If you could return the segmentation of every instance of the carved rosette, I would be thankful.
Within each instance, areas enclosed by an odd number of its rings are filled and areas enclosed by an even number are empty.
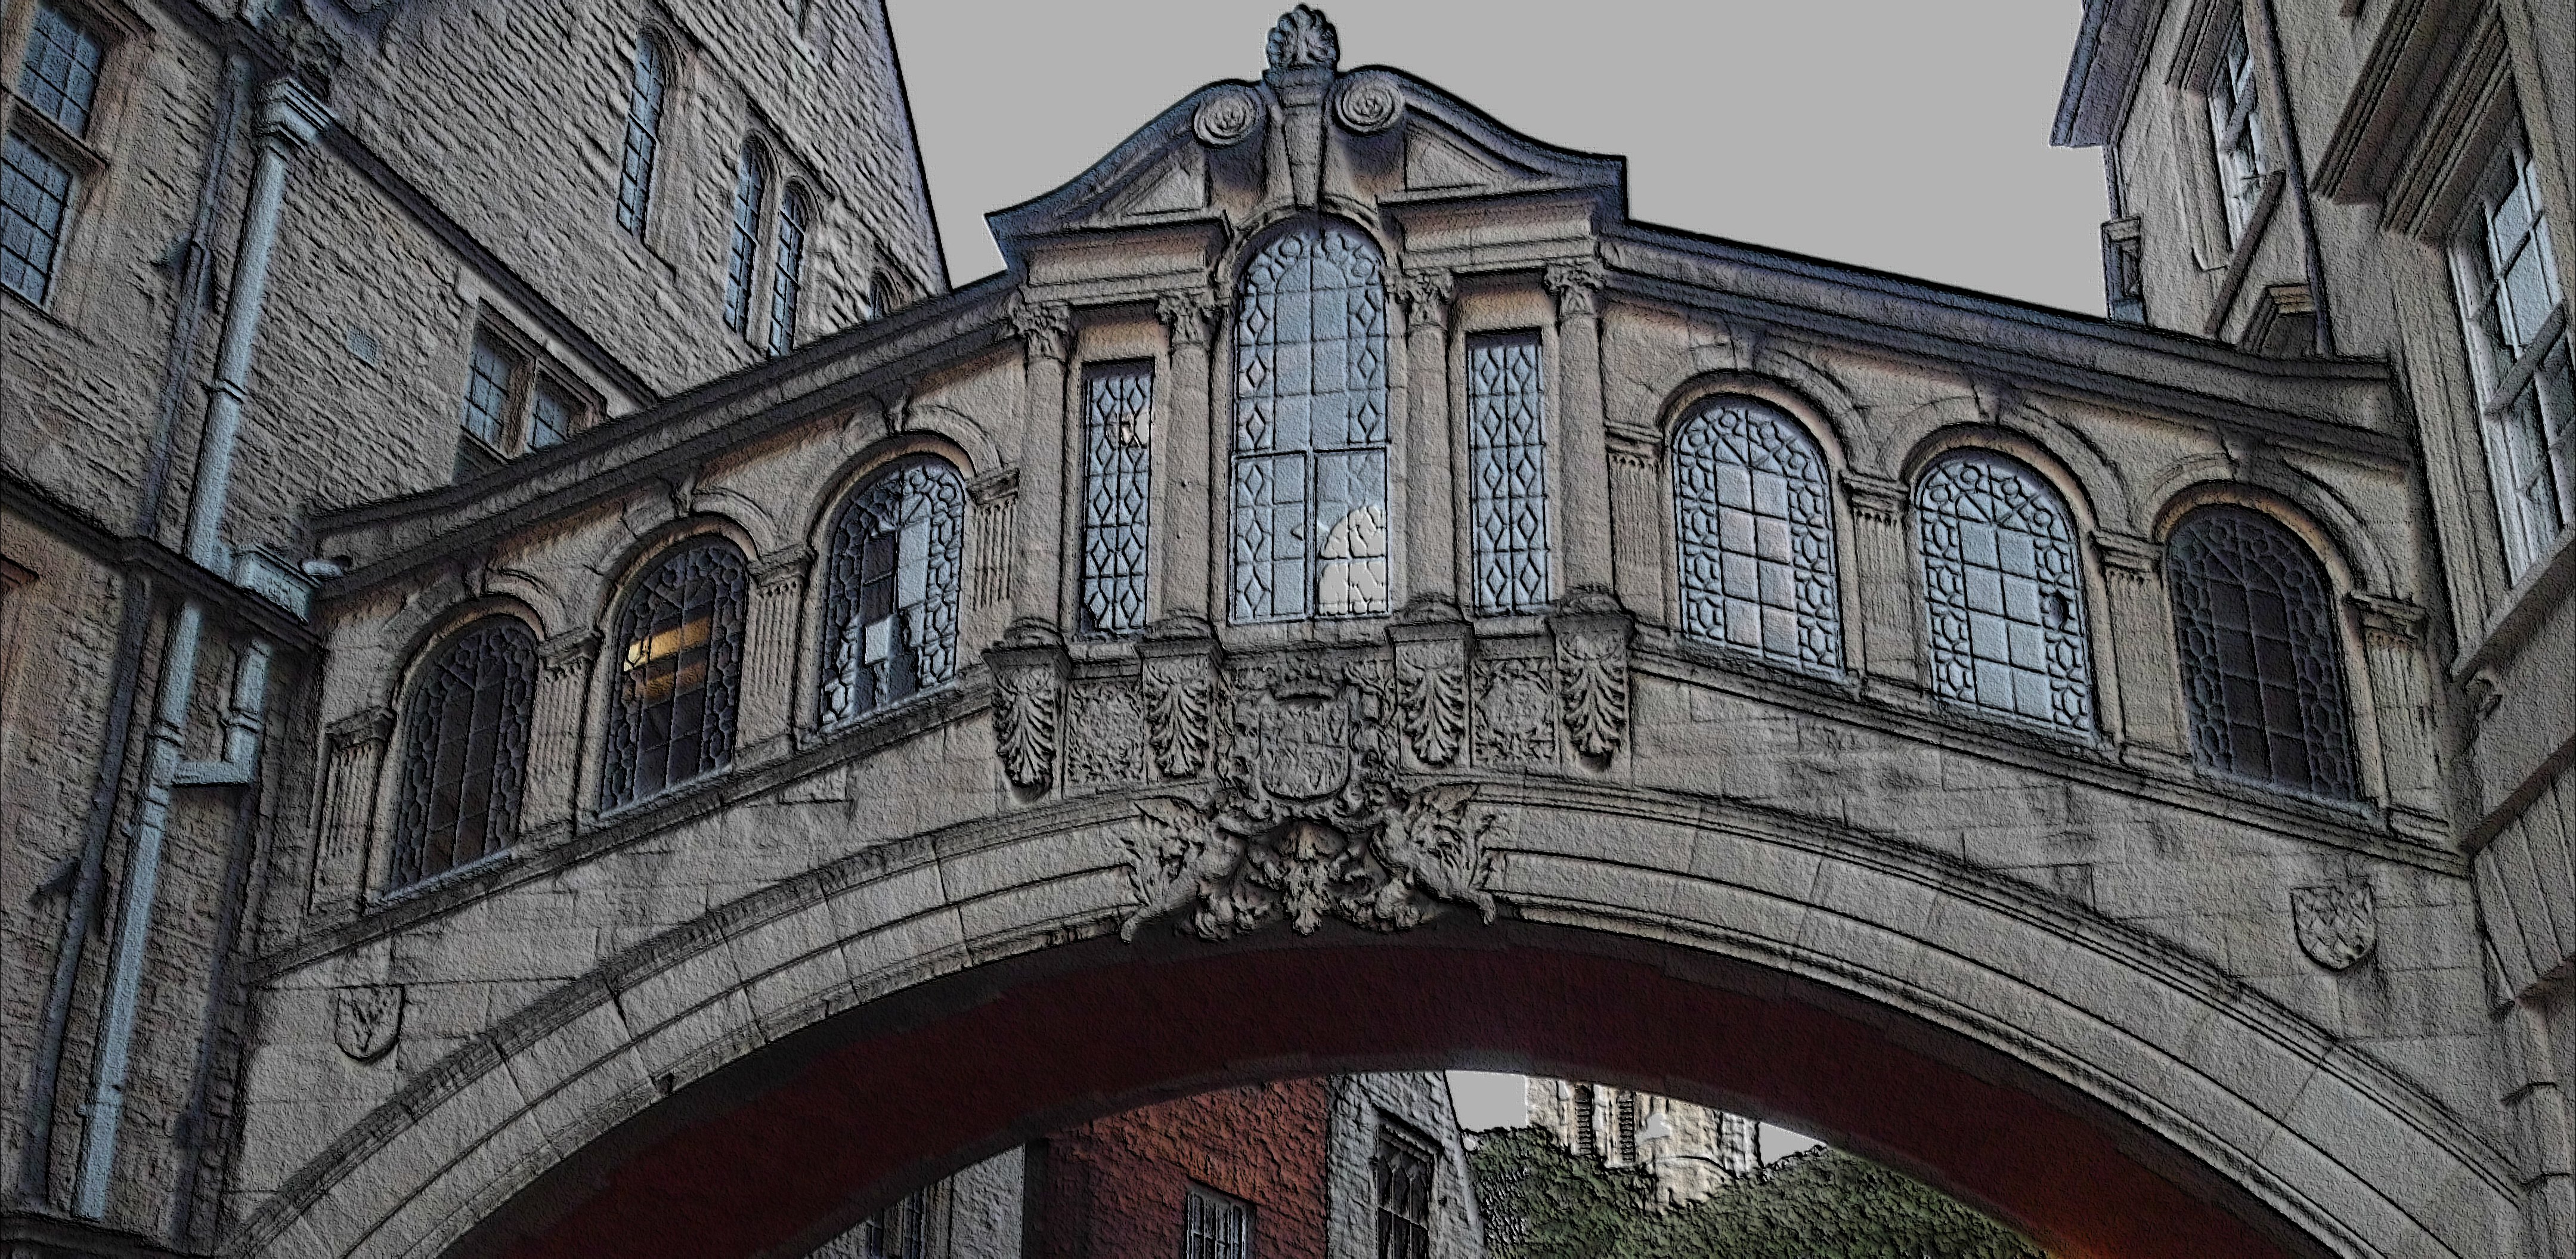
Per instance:
[[[1358,134],[1375,134],[1391,128],[1402,114],[1403,102],[1401,90],[1393,76],[1381,71],[1363,71],[1345,77],[1336,88],[1332,101],[1333,115],[1346,129]]]
[[[1238,86],[1228,85],[1214,89],[1199,104],[1192,114],[1192,131],[1199,140],[1213,147],[1227,147],[1239,142],[1249,135],[1261,118],[1264,109],[1260,100],[1251,90]]]
[[[1212,626],[1202,617],[1181,614],[1148,627],[1140,646],[1140,692],[1143,699],[1147,736],[1155,769],[1167,780],[1197,777],[1207,769],[1215,736],[1214,725],[1219,694],[1218,649]]]
[[[1249,671],[1225,687],[1227,713],[1214,790],[1204,797],[1169,795],[1144,799],[1124,834],[1136,904],[1120,930],[1130,940],[1145,923],[1161,918],[1204,939],[1219,940],[1284,921],[1303,935],[1330,917],[1380,932],[1411,928],[1455,902],[1475,906],[1487,922],[1494,918],[1492,844],[1502,829],[1497,815],[1474,807],[1476,784],[1407,785],[1393,773],[1393,733],[1384,727],[1382,671],[1376,662],[1303,660]]]
[[[1069,660],[1060,634],[1047,621],[1024,617],[1012,624],[999,644],[984,653],[993,678],[993,718],[997,757],[1010,784],[1023,790],[1044,791],[1053,779],[1065,679],[1069,669]]]
[[[1415,762],[1434,767],[1452,764],[1464,750],[1469,704],[1467,668],[1471,630],[1453,602],[1437,596],[1424,596],[1409,604],[1390,627],[1397,725]]]
[[[1586,585],[1569,594],[1547,620],[1554,641],[1564,724],[1570,743],[1581,756],[1597,760],[1611,757],[1623,740],[1629,713],[1629,646],[1634,620],[1607,588]]]

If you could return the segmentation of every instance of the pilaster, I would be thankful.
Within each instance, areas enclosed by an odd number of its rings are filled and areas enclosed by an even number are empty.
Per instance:
[[[2107,638],[2117,676],[2124,758],[2142,768],[2180,768],[2188,755],[2168,597],[2160,577],[2161,547],[2143,538],[2097,531],[2092,540],[2104,574],[2110,622],[2120,630]]]
[[[326,751],[323,820],[308,912],[308,927],[328,926],[352,918],[363,903],[379,785],[396,720],[393,709],[379,706],[331,722],[323,737]]]
[[[1458,444],[1449,397],[1449,319],[1454,297],[1454,279],[1448,272],[1435,270],[1403,273],[1394,285],[1407,317],[1404,447],[1402,485],[1404,533],[1398,544],[1405,560],[1408,590],[1416,593],[1457,591],[1466,531],[1459,528],[1457,495],[1453,472]]]
[[[1867,595],[1859,601],[1857,620],[1847,608],[1845,617],[1847,649],[1856,646],[1866,669],[1866,682],[1881,693],[1920,696],[1919,601],[1914,582],[1911,549],[1906,533],[1907,488],[1901,482],[1849,469],[1840,476],[1854,523],[1853,553],[1858,589]]]
[[[1558,317],[1559,398],[1563,437],[1556,445],[1563,455],[1557,481],[1564,499],[1555,515],[1565,521],[1601,521],[1610,515],[1598,306],[1598,295],[1607,273],[1596,257],[1548,263],[1542,280],[1556,301]],[[1609,587],[1613,581],[1608,530],[1571,526],[1561,531],[1563,542],[1558,578],[1564,590],[1593,585]]]
[[[1214,331],[1223,309],[1202,290],[1164,293],[1157,299],[1156,312],[1167,327],[1172,380],[1158,389],[1157,411],[1176,420],[1162,427],[1153,474],[1155,555],[1149,556],[1149,572],[1161,580],[1149,580],[1148,603],[1160,615],[1213,613],[1216,573],[1210,552],[1211,520],[1201,509],[1213,500],[1212,479],[1221,452],[1212,449],[1214,435],[1227,431],[1215,418],[1219,400],[1212,396]]]
[[[742,699],[737,729],[736,765],[758,765],[785,753],[791,748],[799,615],[814,557],[812,548],[799,544],[760,557],[751,572],[752,585],[744,655]]]
[[[1024,342],[1023,425],[1020,500],[1014,508],[1017,530],[1013,539],[1012,606],[1016,615],[1062,624],[1060,523],[1065,511],[1066,418],[1066,366],[1072,328],[1070,306],[1059,302],[1022,302],[1012,307],[1011,323]]]
[[[522,842],[537,845],[569,833],[577,813],[578,765],[588,686],[603,638],[595,628],[560,634],[540,645],[535,707],[523,807]]]
[[[2360,622],[2383,777],[2392,813],[2401,827],[2438,835],[2444,811],[2440,786],[2440,745],[2434,721],[2431,667],[2424,650],[2424,632],[2429,616],[2422,607],[2403,600],[2356,592],[2349,596]]]
[[[1610,487],[1611,541],[1615,592],[1626,607],[1646,610],[1649,620],[1661,622],[1668,602],[1663,560],[1671,517],[1660,480],[1661,442],[1656,432],[1614,424],[1606,429],[1605,446]]]

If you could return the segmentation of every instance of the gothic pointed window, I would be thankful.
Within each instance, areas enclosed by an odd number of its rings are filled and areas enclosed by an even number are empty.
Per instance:
[[[1553,598],[1549,571],[1544,412],[1539,337],[1534,331],[1476,336],[1468,341],[1466,364],[1471,537],[1474,600],[1479,611],[1492,614],[1544,612]]]
[[[819,720],[829,729],[951,678],[956,669],[959,593],[966,496],[962,479],[948,462],[932,455],[912,455],[895,460],[864,479],[840,510],[829,532]]]
[[[516,835],[531,728],[537,647],[535,636],[519,620],[498,616],[473,625],[437,651],[415,685],[403,719],[407,739],[387,887],[398,889],[510,847]]]
[[[1085,373],[1083,521],[1081,608],[1083,629],[1098,635],[1124,635],[1142,628],[1144,620],[1151,461],[1150,433],[1153,375],[1151,362],[1092,365]]]
[[[667,45],[658,35],[648,32],[638,38],[631,74],[628,128],[624,139],[618,199],[618,222],[627,231],[641,237],[645,227],[654,177],[661,124],[670,80],[671,60]]]
[[[766,197],[769,163],[759,142],[747,141],[738,158],[736,183],[733,196],[725,314],[727,326],[740,333],[749,330],[761,220]]]
[[[1382,1259],[1429,1259],[1431,1248],[1432,1180],[1437,1158],[1431,1139],[1389,1119],[1381,1117],[1372,1168],[1376,1202],[1376,1254]]]
[[[1380,255],[1366,235],[1337,222],[1296,226],[1273,237],[1246,263],[1234,323],[1236,381],[1233,423],[1231,620],[1246,622],[1383,614],[1389,607],[1387,476],[1387,316]]]
[[[1675,426],[1670,442],[1681,627],[1685,634],[1817,676],[1837,676],[1842,666],[1835,542],[1826,465],[1819,448],[1801,424],[1775,406],[1743,396],[1719,396],[1699,403]]]
[[[769,351],[776,356],[793,349],[801,288],[801,270],[808,230],[809,200],[802,184],[790,182],[781,196],[777,217]]]
[[[2196,762],[2208,770],[2312,796],[2349,800],[2355,793],[2354,768],[2331,587],[2321,566],[2306,546],[2285,528],[2258,512],[2236,507],[2209,507],[2187,518],[2166,545],[2166,564]]]
[[[1935,694],[1942,699],[2069,734],[2090,736],[2094,728],[2082,582],[2072,521],[2067,507],[2037,473],[2013,460],[1983,450],[1961,450],[1940,458],[1918,480],[1914,494]]]
[[[616,653],[601,807],[614,808],[638,802],[725,767],[733,748],[746,620],[747,570],[740,551],[722,538],[708,537],[688,541],[647,568],[619,611],[610,648]]]

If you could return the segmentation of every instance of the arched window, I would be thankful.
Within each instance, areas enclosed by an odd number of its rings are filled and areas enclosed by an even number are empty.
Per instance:
[[[703,537],[684,544],[651,565],[620,608],[611,645],[616,655],[601,806],[614,808],[650,798],[673,786],[721,769],[729,762],[734,740],[746,616],[747,570],[740,552],[723,538]]]
[[[1151,474],[1152,362],[1094,364],[1085,371],[1083,518],[1081,589],[1082,629],[1091,634],[1119,635],[1142,629],[1146,608],[1147,554]]]
[[[2090,736],[2094,728],[2082,584],[2072,523],[2067,507],[2038,474],[2011,459],[1981,450],[1959,450],[1940,459],[1918,481],[1914,493],[1935,692],[1938,697],[2066,732]]]
[[[726,325],[739,332],[748,330],[761,215],[766,197],[768,173],[767,157],[757,139],[747,141],[739,156],[732,211],[732,228],[726,296]]]
[[[1670,440],[1681,625],[1684,633],[1810,673],[1835,677],[1842,668],[1834,533],[1826,464],[1814,441],[1797,421],[1774,406],[1745,396],[1721,396],[1699,403],[1675,426]]]
[[[619,224],[628,232],[642,236],[650,198],[661,119],[667,97],[671,63],[667,46],[658,35],[648,31],[638,38],[632,70],[629,123],[624,142],[618,203]]]
[[[805,246],[809,210],[807,194],[801,184],[790,182],[781,196],[776,227],[775,264],[769,350],[774,355],[784,354],[793,348],[801,285],[801,265]]]
[[[388,888],[401,888],[507,848],[515,840],[530,736],[536,666],[536,638],[520,620],[497,616],[474,625],[439,650],[416,683],[403,720],[407,736]]]
[[[819,720],[828,729],[950,678],[955,670],[966,490],[955,469],[937,456],[915,455],[895,460],[863,480],[841,509],[829,532]]]
[[[2355,794],[2353,759],[2330,584],[2315,557],[2293,534],[2266,516],[2242,507],[2213,506],[2193,513],[2170,537],[2165,559],[2196,762],[2210,770],[2314,796],[2347,800]]]
[[[1342,224],[1323,222],[1290,229],[1271,239],[1246,265],[1234,322],[1236,368],[1232,502],[1232,620],[1243,622],[1385,613],[1389,604],[1387,480],[1387,319],[1379,253],[1368,237]]]

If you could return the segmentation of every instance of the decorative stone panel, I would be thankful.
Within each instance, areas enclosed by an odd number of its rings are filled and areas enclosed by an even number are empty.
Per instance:
[[[1147,721],[1137,683],[1123,680],[1073,683],[1067,690],[1064,761],[1067,787],[1145,782],[1149,755]]]
[[[1441,596],[1424,596],[1411,601],[1390,626],[1394,715],[1409,762],[1426,767],[1444,767],[1457,761],[1465,749],[1469,703],[1467,668],[1473,632],[1453,601]]]
[[[1579,756],[1596,761],[1607,760],[1623,742],[1629,717],[1629,647],[1634,628],[1633,618],[1607,589],[1595,586],[1578,589],[1561,602],[1547,623],[1554,642],[1564,722],[1569,743]]]
[[[1138,649],[1141,662],[1139,686],[1153,768],[1163,779],[1192,779],[1208,771],[1215,739],[1219,689],[1219,650],[1212,626],[1201,616],[1173,616],[1148,628]]]
[[[993,721],[997,756],[1007,780],[1014,786],[1038,794],[1053,784],[1065,680],[1070,664],[1061,634],[1050,623],[1034,618],[1022,618],[1011,625],[1001,642],[984,653],[993,679]]]

